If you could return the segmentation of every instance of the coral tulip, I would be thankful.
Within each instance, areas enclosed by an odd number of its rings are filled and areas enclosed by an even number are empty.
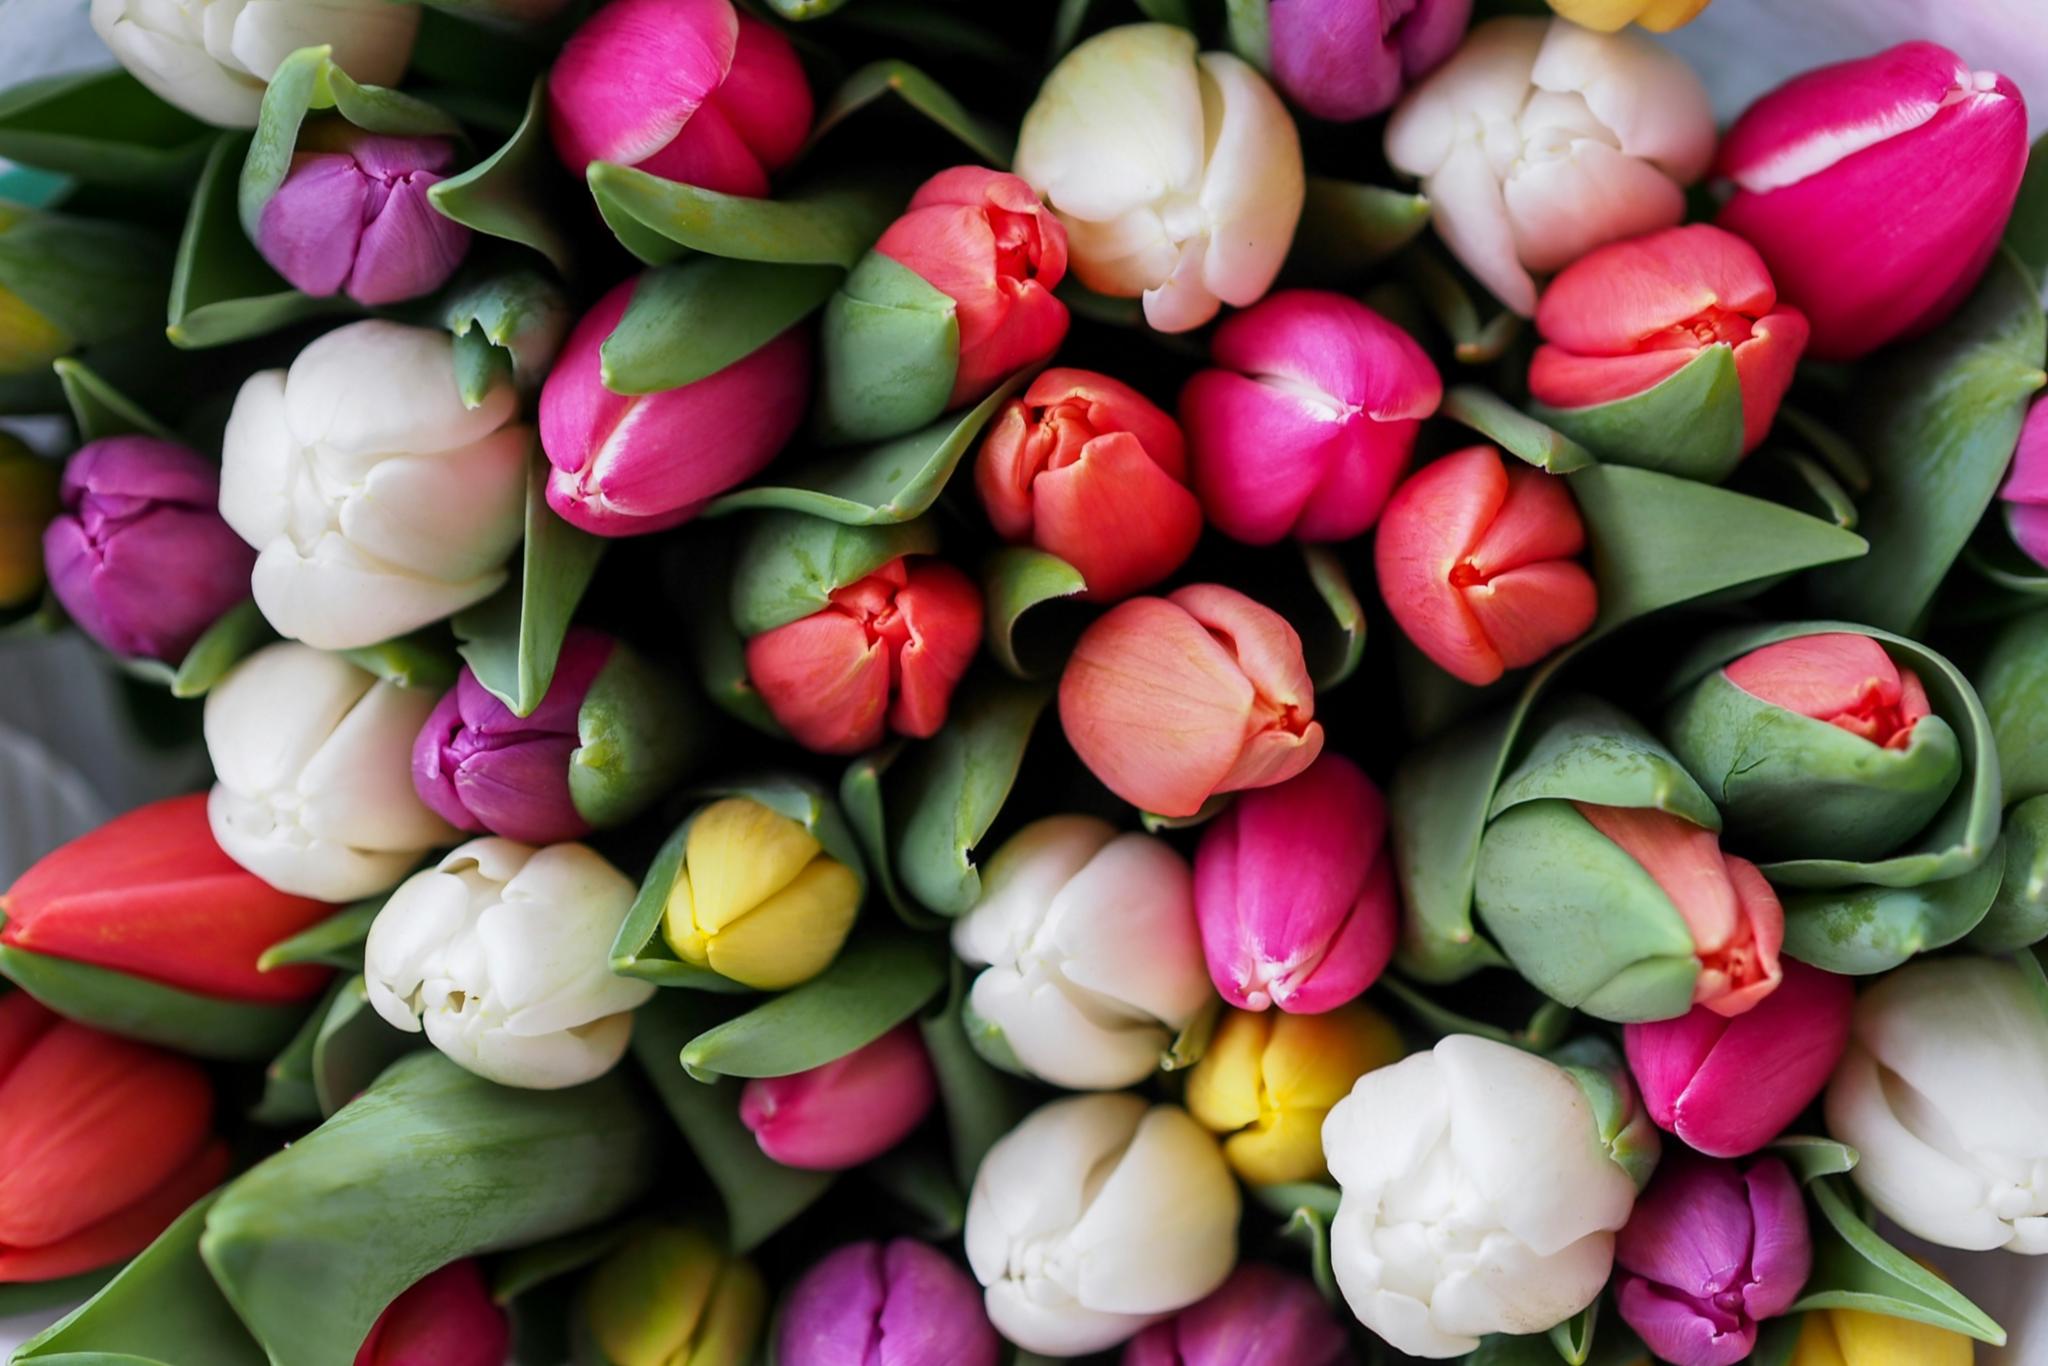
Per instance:
[[[1271,0],[1266,9],[1273,79],[1290,101],[1314,117],[1335,121],[1355,121],[1386,111],[1408,86],[1450,57],[1466,33],[1473,0]]]
[[[262,208],[254,240],[265,259],[298,290],[317,297],[342,293],[367,307],[390,304],[432,293],[448,280],[464,258],[470,242],[470,229],[438,212],[428,200],[427,191],[442,180],[454,161],[454,147],[446,138],[373,135],[343,122],[314,125],[302,136],[285,178]]]
[[[916,1026],[905,1023],[833,1062],[790,1075],[752,1079],[741,1089],[739,1116],[766,1155],[784,1166],[813,1170],[842,1170],[874,1159],[897,1145],[921,1123],[936,1101],[936,1078]]]

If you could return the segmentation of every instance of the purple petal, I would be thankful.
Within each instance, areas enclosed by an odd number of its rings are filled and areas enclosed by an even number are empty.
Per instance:
[[[813,1363],[817,1366],[877,1366],[877,1321],[884,1299],[883,1244],[871,1241],[851,1244],[833,1251],[805,1273],[788,1295],[777,1329],[780,1361]]]
[[[444,178],[427,170],[408,173],[391,184],[380,210],[364,226],[346,292],[361,303],[374,306],[418,297],[439,288],[458,268],[470,244],[470,230],[442,215],[429,201],[426,190]]]
[[[1750,1260],[1753,1228],[1747,1189],[1733,1164],[1680,1153],[1668,1157],[1639,1201],[1616,1243],[1616,1262],[1628,1271],[1693,1298],[1705,1299],[1742,1286]]]
[[[411,763],[415,791],[425,805],[457,829],[471,833],[482,833],[486,828],[464,805],[455,787],[453,765],[444,761],[445,747],[462,728],[457,685],[442,697],[415,740]],[[461,679],[467,681],[472,677],[466,667]]]
[[[1755,1161],[1744,1175],[1754,1230],[1750,1283],[1745,1289],[1742,1303],[1753,1319],[1772,1318],[1785,1312],[1800,1293],[1812,1268],[1812,1246],[1806,1209],[1799,1186],[1783,1162],[1773,1157]]]
[[[872,1366],[995,1366],[999,1353],[998,1338],[985,1313],[979,1288],[951,1258],[918,1241],[898,1238],[887,1245],[882,1259],[887,1293],[879,1318],[880,1336],[866,1362]]]
[[[198,452],[182,444],[144,435],[124,435],[99,439],[82,446],[65,464],[61,492],[65,509],[76,512],[90,496],[148,499],[205,508],[217,506],[220,476],[217,466]]]
[[[1636,1276],[1624,1274],[1619,1281],[1618,1302],[1622,1317],[1658,1358],[1677,1366],[1729,1366],[1749,1355],[1757,1333],[1753,1322],[1743,1320],[1731,1325],[1704,1317],[1695,1302]]]
[[[534,844],[547,844],[580,837],[592,828],[575,810],[569,787],[568,766],[578,743],[574,736],[539,734],[473,753],[456,763],[452,783],[464,807],[489,830],[501,836]]]
[[[293,155],[291,170],[260,213],[256,241],[262,255],[292,286],[309,295],[324,296],[339,292],[349,278],[357,257],[371,181],[347,153],[301,152]]]

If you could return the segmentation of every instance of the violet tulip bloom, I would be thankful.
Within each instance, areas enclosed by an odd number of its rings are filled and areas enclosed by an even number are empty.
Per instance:
[[[1437,67],[1460,44],[1471,16],[1472,0],[1272,0],[1267,11],[1273,80],[1292,103],[1315,117],[1335,121],[1355,121],[1386,111],[1396,102],[1408,84]]]
[[[247,597],[256,554],[225,522],[218,511],[220,471],[197,452],[176,443],[142,435],[122,435],[87,443],[66,464],[60,488],[62,511],[43,531],[43,552],[49,585],[66,612],[88,635],[115,654],[177,663],[198,637],[225,611]]]
[[[1125,1348],[1121,1366],[1252,1366],[1256,1363],[1284,1363],[1288,1366],[1338,1366],[1347,1360],[1348,1336],[1310,1281],[1264,1263],[1242,1263],[1221,1287],[1204,1299],[1138,1334]]]
[[[776,1330],[777,1366],[997,1366],[1002,1346],[984,1311],[980,1288],[953,1260],[924,1243],[900,1237],[886,1243],[871,1241],[845,1245],[823,1258],[799,1279],[783,1303]]]
[[[455,158],[452,144],[443,138],[382,136],[344,125],[319,125],[302,138],[286,176],[260,213],[255,240],[264,258],[300,292],[321,297],[341,293],[368,307],[390,304],[432,293],[454,273],[469,247],[470,229],[442,215],[428,200],[427,189],[444,179]]]
[[[1755,1345],[1759,1321],[1784,1314],[1799,1295],[1811,1268],[1812,1248],[1804,1202],[1797,1183],[1783,1161],[1769,1156],[1743,1166],[1678,1152],[1662,1163],[1616,1240],[1617,1294],[1621,1316],[1659,1359],[1677,1366],[1729,1366],[1748,1357]]]
[[[2016,545],[2034,562],[2048,568],[2048,398],[2034,402],[2024,421],[2006,480],[1999,491],[2008,531]]]
[[[916,1026],[906,1022],[840,1059],[795,1074],[751,1079],[741,1090],[739,1116],[766,1155],[783,1166],[820,1171],[842,1170],[872,1160],[893,1148],[921,1124],[936,1100],[936,1077]]]
[[[446,1265],[413,1284],[382,1312],[358,1353],[353,1366],[503,1366],[512,1343],[507,1312],[497,1304],[477,1261],[465,1260]]]
[[[1721,146],[1716,170],[1737,187],[1716,221],[1758,247],[1784,297],[1803,311],[1813,327],[1809,353],[1822,360],[1852,360],[1898,338],[1936,326],[1960,305],[1986,267],[2002,235],[2027,162],[2027,114],[2019,88],[2001,74],[1972,70],[1950,50],[1920,40],[1805,73],[1760,98],[1733,124]]]

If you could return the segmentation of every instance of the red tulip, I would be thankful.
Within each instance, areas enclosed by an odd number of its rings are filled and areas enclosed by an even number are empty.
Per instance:
[[[503,1366],[508,1357],[511,1335],[508,1317],[495,1301],[477,1262],[467,1259],[444,1266],[412,1285],[382,1312],[356,1355],[354,1366]]]
[[[936,1076],[915,1025],[905,1023],[840,1059],[795,1074],[749,1080],[741,1091],[740,1117],[766,1155],[781,1165],[808,1170],[840,1170],[862,1164],[894,1148],[922,1122],[936,1100]]]

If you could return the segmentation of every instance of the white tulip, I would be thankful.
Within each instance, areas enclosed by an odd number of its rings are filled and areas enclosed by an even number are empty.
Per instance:
[[[1593,1110],[1577,1084],[1560,1067],[1520,1049],[1472,1036],[1452,1035],[1431,1050],[1365,1074],[1327,1116],[1322,1130],[1325,1159],[1343,1195],[1331,1229],[1331,1260],[1338,1284],[1357,1319],[1405,1354],[1433,1358],[1453,1357],[1475,1349],[1484,1334],[1540,1334],[1598,1298],[1611,1269],[1615,1233],[1627,1222],[1637,1192],[1633,1181],[1602,1147]]]
[[[579,842],[540,847],[485,836],[448,853],[435,868],[415,874],[393,892],[373,922],[364,950],[366,993],[377,1013],[400,1030],[419,1032],[450,1059],[480,1076],[507,1086],[546,1090],[576,1085],[603,1075],[621,1059],[631,1035],[631,1011],[654,995],[652,983],[613,975],[608,961],[612,942],[638,891],[634,883],[594,851]]]
[[[1850,1176],[1875,1207],[1903,1228],[1930,1241],[1959,1249],[2048,1253],[2048,1005],[2036,997],[2018,966],[2008,962],[1968,956],[1915,962],[1884,977],[1859,997],[1847,1047],[1824,1100],[1828,1131],[1861,1155]]]
[[[254,128],[268,79],[285,57],[300,48],[331,45],[333,60],[355,79],[368,84],[396,85],[406,70],[420,18],[418,6],[382,0],[91,0],[90,19],[94,29],[124,67],[159,97],[205,121],[227,127]]]
[[[326,649],[356,649],[416,629],[480,601],[506,582],[506,562],[521,540],[532,431],[513,420],[519,403],[509,382],[500,381],[475,411],[464,407],[454,379],[452,339],[444,332],[371,319],[330,331],[302,350],[289,369],[258,372],[239,391],[224,437],[220,511],[231,527],[260,552],[252,577],[252,596],[278,633]]]
[[[966,1003],[979,1028],[993,1029],[1022,1070],[1056,1085],[1077,1089],[1113,1089],[1137,1083],[1156,1070],[1160,1054],[1213,996],[1200,944],[1191,873],[1184,859],[1161,839],[1138,833],[1119,834],[1109,823],[1089,816],[1046,817],[1020,830],[988,861],[980,902],[953,929],[954,950],[970,965],[990,965],[975,979]]]
[[[202,727],[217,781],[207,801],[212,833],[227,855],[271,885],[292,894],[339,902],[362,897],[395,885],[429,848],[455,840],[458,834],[420,801],[410,779],[410,750],[439,697],[430,690],[401,688],[336,657],[296,643],[271,644],[240,663],[207,694]]]
[[[1456,257],[1509,308],[1527,317],[1536,311],[1537,287],[1532,275],[1557,271],[1600,244],[1678,224],[1685,213],[1683,188],[1703,176],[1715,152],[1716,130],[1706,89],[1681,58],[1631,29],[1604,35],[1558,19],[1511,17],[1476,27],[1453,57],[1405,96],[1388,122],[1384,147],[1395,168],[1423,179],[1437,232]]]
[[[1215,1139],[1180,1108],[1121,1093],[1071,1097],[1042,1106],[989,1149],[976,1174],[966,1214],[965,1245],[970,1267],[983,1285],[988,1318],[1005,1338],[1033,1353],[1072,1357],[1102,1350],[1209,1294],[1227,1278],[1235,1262],[1240,1195]]]
[[[1299,135],[1283,103],[1254,68],[1226,52],[1197,53],[1194,35],[1176,25],[1138,24],[1110,29],[1079,45],[1052,69],[1022,124],[1013,169],[1046,198],[1068,232],[1069,261],[1080,283],[1102,294],[1142,298],[1146,320],[1160,331],[1183,332],[1209,321],[1223,302],[1245,307],[1266,294],[1289,250],[1306,194]]]

